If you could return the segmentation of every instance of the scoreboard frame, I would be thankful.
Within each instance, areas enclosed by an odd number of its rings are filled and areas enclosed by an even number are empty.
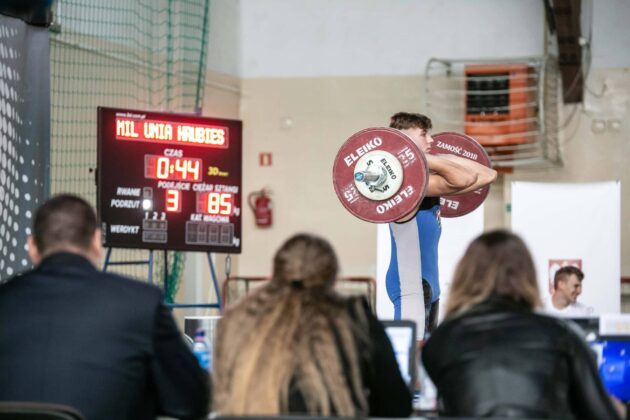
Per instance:
[[[242,241],[242,121],[185,114],[103,107],[97,107],[97,211],[103,233],[103,246],[111,248],[123,248],[228,253],[240,253]]]

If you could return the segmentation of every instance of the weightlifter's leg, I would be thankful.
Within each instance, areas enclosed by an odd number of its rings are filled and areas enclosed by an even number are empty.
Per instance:
[[[424,295],[422,285],[421,269],[420,246],[417,222],[415,218],[403,224],[395,223],[389,223],[392,242],[391,258],[386,280],[388,295],[394,304],[395,314],[395,319],[407,319],[415,321],[417,325],[417,340],[423,340],[425,331],[425,314]]]

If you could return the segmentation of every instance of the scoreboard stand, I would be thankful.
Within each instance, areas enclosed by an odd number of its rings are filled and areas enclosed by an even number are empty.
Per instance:
[[[202,252],[206,254],[217,299],[215,303],[168,304],[172,307],[201,307],[221,309],[221,295],[211,253],[240,253],[242,241],[242,121],[236,120],[202,117],[196,115],[98,107],[97,188],[97,209],[101,223],[103,246],[108,248],[103,271],[114,265],[149,265],[148,282],[153,283],[154,252],[164,251],[165,277],[165,289],[168,285],[167,251]],[[142,249],[149,251],[148,260],[134,261],[110,261],[112,248]]]
[[[206,253],[216,298],[216,302],[212,303],[166,303],[166,306],[173,308],[211,308],[222,309],[222,301],[220,289],[213,262],[211,253]],[[112,249],[110,246],[107,250],[103,268],[104,273],[111,266],[138,265],[148,265],[148,283],[153,285],[153,278],[154,250],[148,249],[148,260],[116,261],[110,261]],[[163,250],[164,254],[164,288],[167,289],[168,285],[168,250]]]

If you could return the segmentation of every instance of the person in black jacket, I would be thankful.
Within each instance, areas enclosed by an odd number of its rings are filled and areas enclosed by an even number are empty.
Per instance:
[[[236,416],[253,415],[303,414],[345,417],[405,417],[411,415],[411,395],[401,377],[391,345],[382,326],[370,311],[364,299],[342,297],[333,290],[338,268],[336,255],[328,242],[312,235],[299,234],[286,241],[277,252],[274,259],[273,275],[269,283],[248,296],[227,311],[219,322],[214,363],[214,408],[218,414]]]
[[[573,419],[577,418],[598,420],[617,419],[618,415],[599,377],[593,353],[572,327],[563,321],[533,312],[541,304],[534,265],[528,249],[520,238],[506,231],[494,231],[480,236],[471,243],[456,270],[448,298],[445,321],[439,326],[423,348],[422,357],[425,368],[438,389],[441,410],[443,414],[452,416]]]
[[[49,402],[68,405],[77,409],[89,420],[133,420],[154,418],[160,414],[186,419],[205,417],[209,409],[209,380],[184,342],[169,311],[163,304],[160,289],[144,283],[96,270],[101,254],[101,238],[94,212],[89,204],[79,197],[68,195],[59,195],[50,199],[37,210],[27,248],[36,268],[0,284],[0,400]]]

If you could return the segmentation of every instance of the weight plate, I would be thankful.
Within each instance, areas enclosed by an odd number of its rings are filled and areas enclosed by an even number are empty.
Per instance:
[[[335,159],[333,167],[333,184],[337,195],[343,206],[353,215],[363,220],[374,223],[386,223],[399,220],[417,208],[425,193],[428,176],[426,159],[416,144],[404,134],[394,129],[382,127],[364,129],[352,135],[341,147]],[[378,184],[379,191],[369,188]],[[385,184],[388,188],[384,189]]]
[[[430,154],[449,154],[472,160],[491,168],[491,161],[485,149],[473,138],[464,134],[452,132],[445,132],[432,135],[434,140],[430,150]],[[458,217],[465,215],[473,211],[481,205],[485,200],[489,192],[490,187],[489,185],[464,194],[456,195],[444,196],[440,198],[441,205],[440,210],[440,215],[447,218]]]

